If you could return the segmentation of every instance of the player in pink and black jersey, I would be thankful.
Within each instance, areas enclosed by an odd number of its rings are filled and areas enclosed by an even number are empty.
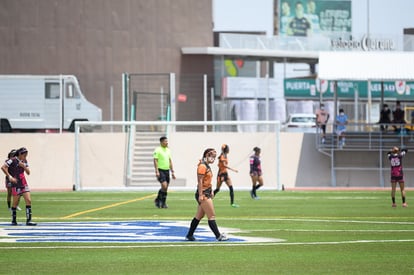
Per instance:
[[[20,195],[25,199],[26,207],[26,225],[31,226],[37,225],[31,221],[32,217],[31,203],[30,190],[25,177],[25,173],[29,175],[30,171],[27,161],[28,150],[23,147],[18,149],[15,157],[8,159],[1,168],[11,183],[12,187],[13,204],[11,209],[12,211],[12,225],[17,225],[16,216],[17,216],[16,212]]]
[[[405,149],[400,150],[398,147],[394,146],[391,151],[387,153],[387,155],[390,161],[391,167],[391,182],[392,190],[391,194],[392,200],[392,207],[396,207],[395,199],[396,187],[397,183],[399,184],[401,192],[403,207],[407,207],[405,190],[404,189],[405,186],[404,179],[402,160],[405,155],[408,151]]]
[[[257,191],[262,185],[263,187],[263,181],[260,156],[261,150],[261,149],[257,147],[253,147],[254,154],[250,157],[249,161],[250,163],[250,175],[252,182],[252,189],[250,192],[252,198],[255,199],[259,199],[259,198],[256,193],[256,189]]]

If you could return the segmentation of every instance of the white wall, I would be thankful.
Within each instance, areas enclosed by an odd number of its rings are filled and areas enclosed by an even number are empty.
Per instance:
[[[229,172],[236,189],[249,189],[251,185],[249,174],[249,156],[253,153],[252,148],[258,145],[262,150],[262,166],[265,185],[265,189],[277,189],[277,176],[284,187],[294,187],[296,180],[296,176],[299,163],[303,134],[297,133],[280,133],[280,153],[283,158],[280,164],[280,174],[277,175],[276,135],[272,133],[189,133],[178,132],[169,134],[169,145],[171,149],[176,175],[180,182],[185,182],[185,186],[181,186],[171,183],[171,188],[196,189],[196,168],[204,150],[209,147],[214,147],[219,153],[221,145],[225,143],[230,146],[229,165],[239,171],[239,173]],[[5,159],[10,149],[24,146],[28,148],[29,152],[28,158],[32,174],[26,177],[32,190],[71,190],[75,181],[74,134],[69,133],[59,134],[0,134],[1,152]],[[120,188],[124,187],[125,169],[125,150],[126,138],[125,134],[119,133],[108,134],[84,133],[80,140],[80,161],[82,186],[88,188]],[[154,174],[153,189],[158,189],[159,185]],[[212,166],[215,176],[217,171],[217,162]]]

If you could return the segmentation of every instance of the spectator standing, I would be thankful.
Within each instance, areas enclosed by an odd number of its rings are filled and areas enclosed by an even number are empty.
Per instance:
[[[339,111],[339,113],[336,118],[336,132],[338,136],[338,144],[341,149],[345,146],[345,138],[346,126],[348,123],[348,116],[345,114],[343,109],[341,108]]]
[[[320,107],[316,112],[316,120],[318,128],[321,130],[321,134],[322,136],[321,140],[322,144],[324,144],[326,140],[326,126],[328,122],[330,116],[328,111],[326,109],[325,111],[325,106],[322,102],[320,105]]]
[[[400,132],[402,128],[403,124],[405,124],[405,113],[403,109],[402,111],[401,102],[399,101],[397,101],[395,110],[393,112],[393,121],[391,121],[395,124],[393,126],[395,130],[395,131]]]
[[[381,131],[386,131],[388,130],[388,126],[387,124],[391,123],[391,111],[388,106],[387,104],[384,104],[382,109],[380,113],[380,121],[379,119],[380,127]]]

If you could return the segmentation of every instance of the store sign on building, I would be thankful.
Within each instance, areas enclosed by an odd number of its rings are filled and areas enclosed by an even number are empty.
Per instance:
[[[352,35],[347,39],[340,37],[336,39],[331,39],[331,50],[339,50],[360,51],[392,51],[396,50],[396,43],[391,39],[373,38],[365,35],[360,39],[356,39]]]

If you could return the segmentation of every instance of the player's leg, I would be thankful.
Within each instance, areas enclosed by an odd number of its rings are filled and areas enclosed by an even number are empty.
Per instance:
[[[258,175],[257,177],[257,175],[253,173],[252,175],[251,173],[252,189],[250,192],[251,197],[252,197],[254,200],[256,196],[255,193],[256,188],[255,190],[255,188],[257,180]]]
[[[33,226],[37,224],[31,221],[32,219],[32,214],[31,201],[31,197],[30,192],[26,192],[22,194],[22,195],[25,201],[26,207],[26,225]]]
[[[19,200],[19,196],[20,196],[21,189],[16,187],[12,187],[12,205],[11,210],[12,220],[11,224],[13,225],[17,225],[17,213],[16,208],[18,204]]]
[[[194,241],[196,240],[193,235],[195,231],[198,226],[200,221],[204,216],[205,215],[204,211],[200,205],[198,205],[197,211],[195,217],[192,219],[189,230],[186,236],[186,240],[190,241]],[[197,194],[196,195],[197,197]],[[197,201],[197,198],[196,199]]]
[[[402,201],[402,205],[403,207],[407,207],[406,198],[405,185],[404,181],[400,181],[399,184],[401,193]]]
[[[234,203],[234,191],[231,179],[230,177],[227,177],[226,182],[225,180],[227,187],[228,185],[230,198],[230,203],[232,207],[237,207],[239,206]]]
[[[226,235],[222,235],[219,230],[215,219],[216,218],[215,214],[214,203],[213,205],[213,200],[209,198],[210,199],[205,200],[200,203],[201,208],[203,209],[205,213],[208,218],[208,224],[210,228],[214,234],[217,240],[222,241],[228,240],[226,239],[228,238],[224,236]]]
[[[220,190],[222,183],[223,179],[222,181],[222,177],[220,173],[217,177],[217,181],[216,188],[214,191],[214,195],[216,195]]]
[[[258,199],[258,197],[256,193],[256,192],[259,188],[263,186],[263,179],[262,175],[258,175],[260,176],[257,176],[257,181],[258,185],[257,183],[254,188],[255,188],[254,193],[256,199]]]
[[[12,194],[12,189],[11,187],[7,187],[7,201],[8,209],[11,210]]]
[[[396,207],[395,199],[396,187],[397,182],[394,180],[392,180],[391,183],[391,190],[392,188],[391,193],[392,203],[392,207]]]
[[[161,186],[158,192],[158,194],[155,200],[154,201],[156,207],[159,208],[167,208],[166,205],[167,192],[168,188],[169,178],[169,171],[159,170],[159,174],[158,181],[159,181]]]
[[[169,183],[169,181],[165,181],[161,183],[161,192],[160,196],[161,208],[168,208],[167,203],[166,205],[167,194]]]

